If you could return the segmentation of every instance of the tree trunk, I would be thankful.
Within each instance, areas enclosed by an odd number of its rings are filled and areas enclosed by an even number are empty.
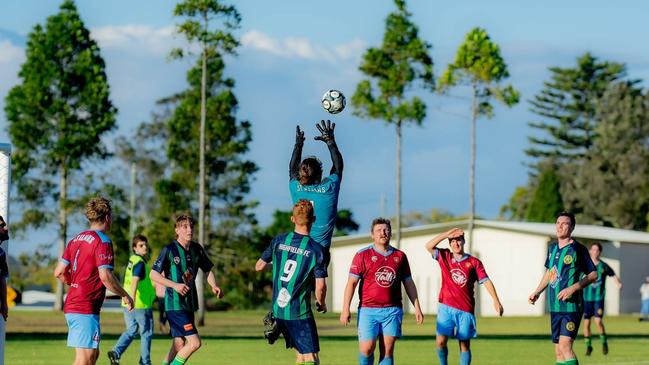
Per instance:
[[[59,171],[60,169],[59,214],[59,247],[60,257],[61,257],[66,246],[67,228],[67,177],[68,171],[66,166],[60,166]],[[55,300],[53,306],[54,310],[59,311],[63,310],[63,285],[60,280],[56,280],[56,291]]]
[[[198,238],[200,244],[203,245],[205,241],[205,186],[205,135],[206,113],[206,71],[207,53],[206,45],[203,41],[202,64],[201,93],[200,126],[200,149],[199,153],[200,157],[199,168],[199,212],[198,227],[199,231]],[[204,326],[205,320],[205,310],[204,283],[205,277],[203,272],[200,269],[197,273],[196,284],[199,308],[198,313],[198,326]],[[207,19],[204,15],[204,25],[207,29]]]
[[[395,226],[396,234],[396,248],[400,250],[401,236],[401,170],[401,138],[402,134],[401,127],[401,121],[399,120],[396,124],[396,132],[397,136],[396,145],[396,222]]]
[[[477,104],[477,87],[473,85],[472,109],[471,142],[470,171],[470,207],[468,233],[468,241],[466,245],[466,251],[471,252],[471,249],[473,241],[473,235],[475,216],[475,181],[476,159],[476,144]]]

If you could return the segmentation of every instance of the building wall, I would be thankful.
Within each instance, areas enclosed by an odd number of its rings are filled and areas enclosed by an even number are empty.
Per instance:
[[[617,272],[623,283],[624,287],[621,293],[620,311],[623,313],[637,313],[640,309],[640,297],[639,288],[643,282],[645,277],[649,275],[649,245],[633,243],[621,243],[620,254],[620,259],[623,264]],[[607,282],[607,292],[609,287]],[[615,287],[613,284],[611,287]]]

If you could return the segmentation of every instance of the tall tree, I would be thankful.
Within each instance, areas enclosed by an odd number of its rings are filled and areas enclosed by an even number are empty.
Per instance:
[[[418,96],[408,97],[407,93],[419,80],[424,89],[434,90],[433,61],[429,54],[430,44],[419,38],[418,28],[411,20],[411,13],[407,11],[405,0],[394,0],[398,10],[388,15],[385,24],[385,31],[381,48],[369,48],[363,56],[362,62],[359,68],[369,79],[362,80],[358,85],[351,101],[354,108],[354,114],[363,118],[384,120],[387,124],[395,125],[396,135],[396,246],[400,247],[401,231],[401,143],[402,127],[410,122],[420,126],[426,115],[426,105]]]
[[[218,0],[184,0],[177,4],[174,10],[174,16],[183,18],[185,20],[177,26],[178,33],[184,35],[189,42],[199,45],[200,51],[201,66],[200,97],[199,160],[198,222],[199,242],[203,245],[206,241],[206,179],[205,145],[206,135],[206,119],[208,59],[215,59],[221,61],[220,53],[233,53],[239,42],[230,32],[238,27],[240,22],[240,15],[234,6],[224,4]],[[205,312],[203,295],[204,277],[200,272],[196,280],[199,299],[199,324],[203,325]],[[178,49],[172,51],[172,57],[184,57],[182,50]]]
[[[109,99],[109,87],[105,72],[105,65],[98,47],[81,19],[73,1],[67,0],[62,3],[59,13],[47,18],[45,26],[36,25],[29,35],[26,50],[26,60],[19,72],[21,83],[10,90],[6,98],[5,110],[9,124],[8,131],[15,149],[12,159],[14,180],[21,200],[25,204],[21,223],[39,228],[56,221],[59,228],[59,246],[62,253],[66,241],[69,212],[72,206],[70,192],[77,192],[70,185],[72,175],[81,168],[84,162],[104,159],[108,154],[104,144],[101,139],[105,133],[115,128],[116,109]],[[55,309],[62,309],[63,285],[57,283]],[[53,183],[57,177],[59,183]]]
[[[530,201],[526,208],[525,215],[525,220],[531,222],[535,222],[554,223],[556,219],[556,215],[564,209],[564,204],[560,193],[561,185],[560,177],[557,173],[558,165],[551,163],[546,163],[538,178],[538,183],[534,190]]]
[[[476,125],[477,119],[483,116],[489,118],[493,117],[493,111],[492,100],[494,99],[506,106],[510,107],[519,102],[519,92],[510,85],[502,86],[502,82],[509,77],[507,66],[501,55],[499,46],[491,40],[485,29],[479,28],[473,28],[465,37],[464,42],[460,45],[453,63],[449,65],[439,81],[439,89],[443,92],[459,84],[469,85],[472,93],[471,122],[470,194],[469,236],[468,245],[468,251],[472,242],[472,237],[475,218],[475,181],[476,147],[477,140],[476,131]]]
[[[541,159],[552,158],[563,160],[583,157],[591,148],[596,137],[596,103],[611,84],[626,77],[626,68],[624,64],[600,60],[588,52],[577,59],[577,65],[571,68],[549,67],[551,75],[549,81],[544,82],[544,87],[530,102],[532,112],[543,119],[527,123],[532,127],[544,133],[543,137],[529,136],[531,147],[525,151],[528,156]]]
[[[570,184],[566,184],[564,195],[573,197],[578,205],[582,221],[627,229],[645,230],[647,226],[647,214],[649,210],[649,138],[649,93],[634,86],[632,82],[619,82],[610,86],[597,104],[596,111],[597,126],[593,132],[598,135],[584,159],[567,163],[565,174]]]

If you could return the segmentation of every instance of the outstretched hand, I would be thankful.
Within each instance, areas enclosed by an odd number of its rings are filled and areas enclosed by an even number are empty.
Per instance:
[[[314,137],[315,140],[319,140],[323,141],[329,145],[335,142],[334,131],[335,127],[335,123],[333,123],[329,120],[325,121],[321,119],[321,122],[315,125],[321,134],[322,135]]]
[[[296,131],[295,144],[298,145],[303,145],[303,144],[305,140],[304,131],[302,131],[299,126],[296,126]]]

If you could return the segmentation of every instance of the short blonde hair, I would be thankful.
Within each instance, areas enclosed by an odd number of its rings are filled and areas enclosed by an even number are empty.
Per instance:
[[[304,199],[300,199],[294,206],[292,212],[293,217],[296,224],[301,225],[307,225],[313,223],[315,219],[313,205],[309,201]]]
[[[102,223],[106,221],[106,218],[112,216],[112,211],[111,204],[110,200],[100,196],[93,198],[86,204],[86,208],[85,215],[90,223]]]

